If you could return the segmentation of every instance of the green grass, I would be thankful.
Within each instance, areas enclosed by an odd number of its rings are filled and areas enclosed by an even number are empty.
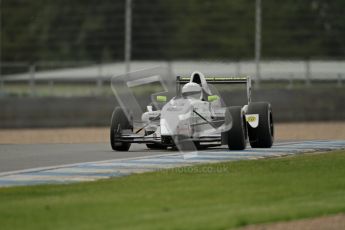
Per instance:
[[[345,150],[331,153],[252,161],[243,161],[199,166],[191,168],[178,169],[142,174],[96,182],[65,185],[50,185],[27,187],[4,188],[0,190],[0,225],[2,230],[9,229],[227,229],[250,224],[304,218],[341,212],[345,212]]]

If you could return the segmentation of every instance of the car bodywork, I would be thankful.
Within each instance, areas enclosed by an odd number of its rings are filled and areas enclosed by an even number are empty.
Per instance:
[[[247,104],[242,107],[242,113],[246,123],[253,128],[257,128],[259,121],[259,114],[247,114],[248,105],[251,101],[251,77],[205,77],[201,72],[195,72],[189,77],[176,77],[176,95],[168,101],[166,96],[158,94],[153,94],[152,103],[146,106],[147,111],[143,112],[141,116],[141,127],[134,131],[131,129],[123,130],[117,137],[117,141],[121,142],[155,144],[161,146],[176,146],[181,149],[185,147],[179,147],[180,142],[186,142],[190,145],[205,146],[209,147],[227,144],[227,140],[221,135],[232,128],[233,119],[227,111],[227,107],[223,101],[221,95],[213,85],[221,84],[225,85],[230,84],[246,84]],[[202,91],[202,98],[198,99],[185,98],[181,93],[182,86],[189,82],[195,82],[201,85]],[[128,119],[131,119],[131,111],[125,108]]]

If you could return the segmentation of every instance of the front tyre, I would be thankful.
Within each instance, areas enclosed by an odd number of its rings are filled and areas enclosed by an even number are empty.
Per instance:
[[[116,151],[128,151],[131,145],[131,143],[123,142],[120,141],[121,135],[124,129],[125,130],[131,130],[133,129],[131,124],[125,114],[121,107],[116,107],[113,112],[112,115],[111,120],[110,137],[110,141],[112,149]]]
[[[246,124],[244,120],[244,117],[242,113],[242,108],[239,106],[232,106],[227,110],[225,115],[227,116],[231,116],[232,118],[232,128],[226,132],[222,134],[226,140],[229,149],[232,150],[244,150],[246,147]]]
[[[248,131],[249,139],[251,147],[256,148],[268,148],[272,147],[274,140],[274,129],[272,112],[270,103],[265,102],[257,102],[253,103],[250,103],[248,107],[247,114],[258,114],[259,116],[258,127],[254,128],[251,127],[249,123],[248,127]]]

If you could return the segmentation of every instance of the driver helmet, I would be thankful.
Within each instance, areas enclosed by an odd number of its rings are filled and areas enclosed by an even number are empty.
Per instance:
[[[184,98],[191,99],[201,99],[202,95],[202,89],[200,85],[196,83],[192,82],[188,82],[190,83],[185,84],[182,89],[182,95]]]

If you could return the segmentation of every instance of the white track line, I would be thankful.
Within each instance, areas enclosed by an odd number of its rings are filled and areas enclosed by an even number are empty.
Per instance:
[[[248,149],[244,151],[226,151],[222,149],[217,149],[201,151],[197,153],[191,154],[187,157],[181,153],[177,153],[154,155],[139,157],[88,162],[37,168],[0,173],[0,187],[5,186],[27,185],[36,184],[59,183],[66,183],[88,181],[128,175],[131,174],[172,168],[176,167],[189,166],[197,164],[221,162],[239,160],[249,160],[290,155],[321,150],[322,151],[345,148],[345,141],[331,141],[322,140],[318,141],[288,142],[275,144],[272,149]]]

